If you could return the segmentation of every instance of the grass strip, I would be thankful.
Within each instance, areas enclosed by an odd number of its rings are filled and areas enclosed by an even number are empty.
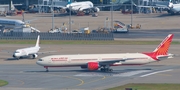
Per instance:
[[[8,82],[3,80],[0,80],[0,87],[4,86],[8,84]]]
[[[162,41],[137,41],[131,40],[133,41],[127,40],[126,42],[126,40],[110,41],[93,41],[95,40],[91,41],[75,40],[76,41],[72,40],[65,40],[67,41],[63,40],[42,40],[41,39],[40,44],[61,44],[76,45],[80,44],[83,45],[157,45]],[[0,40],[0,44],[35,44],[36,42],[36,40]],[[173,41],[172,44],[180,44],[180,42],[178,41]]]
[[[120,86],[108,89],[106,90],[179,90],[180,88],[180,84],[168,84],[164,83],[160,84],[150,84],[152,83],[148,84],[136,83],[137,84],[133,83],[129,83],[131,84],[127,84],[122,86]]]

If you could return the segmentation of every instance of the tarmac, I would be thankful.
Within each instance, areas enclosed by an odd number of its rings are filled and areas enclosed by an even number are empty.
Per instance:
[[[179,66],[180,62],[178,57],[171,59],[161,61],[140,66],[123,66],[111,67],[115,70],[111,73],[106,73],[98,71],[92,71],[83,70],[79,67],[69,67],[53,68],[49,68],[49,72],[45,72],[45,69],[41,66],[36,65],[36,61],[41,57],[53,54],[81,54],[116,53],[122,53],[145,52],[149,52],[154,50],[158,45],[41,45],[41,50],[39,52],[56,50],[57,52],[39,55],[38,59],[24,59],[16,60],[10,59],[12,55],[8,53],[4,52],[4,50],[14,50],[18,48],[31,46],[33,45],[7,45],[9,44],[2,45],[1,43],[0,47],[3,52],[1,52],[0,67],[0,78],[9,82],[9,84],[0,88],[0,89],[5,90],[3,89],[10,90],[50,90],[48,89],[55,90],[102,90],[113,87],[130,83],[180,83],[177,79],[179,76],[179,72],[180,68]],[[175,54],[179,55],[179,45],[171,45],[169,52]]]
[[[102,12],[98,12],[98,17],[92,17],[91,15],[87,16],[71,16],[72,24],[71,26],[72,30],[76,30],[83,27],[89,27],[90,30],[94,30],[99,28],[100,27],[111,27],[111,22],[114,21],[120,21],[126,24],[127,25],[131,24],[131,14],[123,14],[119,11],[114,11],[113,14],[113,18],[111,21],[111,13],[108,11],[100,11]],[[163,29],[161,30],[168,29],[179,29],[180,23],[179,24],[179,20],[176,19],[179,18],[179,15],[172,15],[165,13],[154,13],[150,14],[133,14],[132,17],[132,25],[135,26],[138,24],[142,25],[141,26],[141,29],[144,30]],[[68,15],[64,15],[54,14],[56,15],[53,21],[52,14],[50,13],[37,13],[33,14],[25,14],[24,17],[25,21],[30,23],[31,26],[36,28],[42,32],[46,32],[52,28],[52,26],[57,27],[59,27],[58,28],[63,26],[63,23],[65,23],[65,25],[69,30],[69,23],[68,25],[69,20],[69,16]],[[17,19],[21,20],[24,18],[20,15],[16,16],[4,17],[6,18],[13,19]],[[54,20],[54,23],[53,25],[52,23]],[[108,20],[105,19],[109,18],[108,19]]]
[[[49,44],[45,45],[40,45],[41,47],[40,52],[51,51],[58,51],[54,52],[45,54],[39,54],[38,59],[25,59],[15,60],[11,57],[14,50],[25,47],[34,46],[34,45],[21,45],[11,43],[13,44],[0,44],[0,78],[9,82],[9,84],[0,88],[0,90],[50,90],[48,89],[55,90],[101,90],[129,83],[180,83],[179,78],[180,63],[179,58],[180,53],[179,50],[179,45],[171,45],[169,52],[178,55],[174,58],[141,66],[124,66],[112,67],[115,71],[111,73],[103,73],[98,71],[92,72],[87,71],[83,70],[79,67],[71,67],[53,68],[49,68],[50,72],[45,72],[45,69],[43,67],[36,65],[36,61],[40,58],[48,55],[57,54],[87,54],[110,53],[122,53],[145,52],[150,52],[154,50],[158,45],[53,45]],[[133,14],[133,25],[141,24],[144,33],[147,29],[151,33],[155,33],[156,30],[162,30],[161,32],[157,32],[155,35],[157,36],[159,33],[160,39],[165,39],[164,35],[168,33],[163,30],[163,29],[169,30],[174,29],[178,31],[180,22],[177,20],[178,16],[171,16],[167,14],[160,14]],[[100,12],[98,17],[84,16],[72,16],[72,20],[74,21],[73,29],[80,27],[85,27],[89,26],[91,30],[99,27],[103,27],[106,18],[109,17],[110,20],[110,12]],[[31,25],[36,28],[43,32],[47,31],[51,28],[52,24],[52,19],[51,14],[25,14],[25,20],[31,20]],[[127,14],[127,15],[122,14],[119,12],[113,12],[114,20],[118,20],[123,22],[126,24],[130,24],[131,20],[131,15]],[[68,23],[68,16],[60,16],[54,18],[55,26],[60,27],[63,22]],[[143,33],[139,34],[135,30],[133,34],[130,31],[133,39],[134,35],[143,36]],[[14,16],[10,17],[5,17],[7,18],[18,19],[22,20],[22,16]],[[140,40],[144,38],[136,38]],[[178,39],[179,35],[175,38]],[[152,40],[156,40],[156,36],[154,39]]]

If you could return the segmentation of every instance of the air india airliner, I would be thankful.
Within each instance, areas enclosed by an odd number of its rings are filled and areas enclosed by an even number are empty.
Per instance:
[[[111,66],[130,65],[141,65],[153,62],[159,61],[170,58],[173,58],[173,54],[168,53],[168,50],[172,41],[173,36],[174,36],[173,34],[169,34],[159,45],[155,50],[151,52],[135,53],[124,53],[100,54],[87,54],[69,55],[52,55],[41,58],[36,62],[39,66],[40,65],[47,69],[46,70],[47,72],[49,71],[48,68],[51,67],[69,67],[78,66],[82,68],[82,69],[95,70],[108,71],[110,72],[114,70],[109,67]]]

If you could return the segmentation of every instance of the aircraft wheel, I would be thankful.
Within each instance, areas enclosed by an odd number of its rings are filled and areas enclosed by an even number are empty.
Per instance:
[[[109,69],[109,72],[112,72],[113,70],[114,69]]]
[[[23,57],[19,57],[19,59],[23,59]]]
[[[107,72],[110,70],[107,68],[105,68],[104,71]]]
[[[19,57],[14,58],[17,60],[18,60],[21,58]]]
[[[102,71],[105,71],[105,69],[103,68],[99,69]]]
[[[46,68],[46,72],[49,72],[48,67],[43,67]]]
[[[32,59],[35,59],[35,57],[36,56],[32,55]]]

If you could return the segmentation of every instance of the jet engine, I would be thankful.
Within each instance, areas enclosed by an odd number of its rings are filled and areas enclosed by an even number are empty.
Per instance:
[[[99,67],[99,63],[97,62],[88,62],[87,66],[88,70],[98,70]]]
[[[97,7],[94,7],[93,10],[95,12],[99,12],[101,10]]]
[[[37,58],[39,56],[36,54],[31,55],[33,56],[33,59]]]

